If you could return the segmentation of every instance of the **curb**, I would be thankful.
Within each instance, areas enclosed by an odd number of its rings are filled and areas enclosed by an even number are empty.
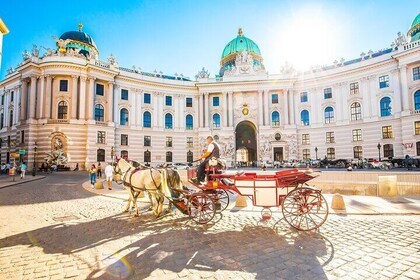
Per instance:
[[[47,177],[45,176],[39,176],[41,177],[34,178],[29,180],[21,181],[10,182],[10,184],[4,186],[0,186],[0,189],[6,188],[18,185],[39,180],[44,179]]]

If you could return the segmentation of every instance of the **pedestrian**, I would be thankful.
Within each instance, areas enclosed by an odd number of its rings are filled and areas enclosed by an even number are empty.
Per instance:
[[[95,164],[92,164],[92,165],[89,171],[90,176],[91,188],[94,188],[96,181],[96,176],[97,170]]]
[[[100,162],[98,162],[97,171],[97,177],[100,178],[102,177],[102,167]]]
[[[20,173],[21,179],[24,179],[27,168],[27,164],[26,166],[25,162],[23,162],[20,167]]]
[[[113,173],[113,166],[110,164],[108,164],[105,168],[104,173],[105,173],[108,186],[108,189],[111,190],[112,190],[111,185],[112,185]]]
[[[6,168],[5,166],[6,174],[6,175],[9,174],[9,169],[10,171],[11,167],[10,163],[6,163]]]

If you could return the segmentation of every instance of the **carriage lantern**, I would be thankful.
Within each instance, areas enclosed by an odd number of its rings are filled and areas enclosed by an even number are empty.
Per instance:
[[[35,141],[34,146],[34,158],[33,165],[32,176],[36,176],[36,164],[35,159],[36,161],[37,146]]]

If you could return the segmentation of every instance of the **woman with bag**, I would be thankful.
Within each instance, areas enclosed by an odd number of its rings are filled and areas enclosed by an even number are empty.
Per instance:
[[[96,180],[96,176],[97,170],[95,164],[92,164],[92,165],[89,171],[91,184],[91,188],[94,188],[95,186]]]

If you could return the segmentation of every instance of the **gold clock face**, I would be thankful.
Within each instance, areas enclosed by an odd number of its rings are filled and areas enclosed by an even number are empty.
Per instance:
[[[243,108],[242,111],[243,115],[248,115],[249,111],[249,109],[247,108]]]

